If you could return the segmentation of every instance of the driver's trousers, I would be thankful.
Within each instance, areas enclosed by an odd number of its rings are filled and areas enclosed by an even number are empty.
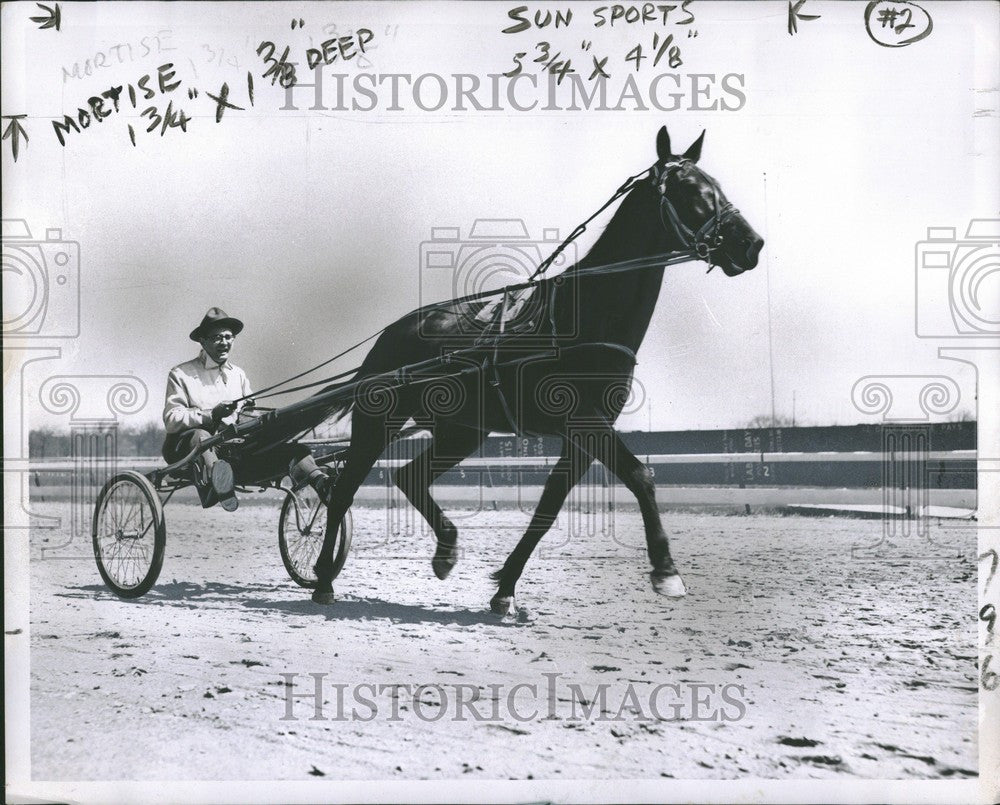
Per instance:
[[[232,465],[237,485],[253,485],[287,474],[291,475],[294,484],[298,486],[308,482],[321,472],[308,448],[298,444],[285,444],[275,446],[263,452],[232,456],[225,456]],[[170,464],[179,461],[189,454],[199,444],[213,435],[206,430],[198,428],[167,434],[162,451],[163,458]]]

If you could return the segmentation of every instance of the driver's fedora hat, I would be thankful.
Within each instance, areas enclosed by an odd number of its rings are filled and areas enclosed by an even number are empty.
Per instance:
[[[243,322],[233,317],[228,316],[225,311],[218,307],[211,307],[207,312],[198,326],[190,334],[190,339],[194,341],[199,341],[212,328],[221,325],[229,327],[235,335],[240,333],[244,327]]]

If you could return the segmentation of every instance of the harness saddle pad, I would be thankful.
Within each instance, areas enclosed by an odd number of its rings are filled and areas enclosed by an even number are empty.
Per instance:
[[[497,297],[485,303],[475,317],[476,321],[482,323],[485,329],[494,329],[512,334],[532,332],[537,320],[535,297],[538,291],[538,286],[531,286],[508,293],[499,290]]]

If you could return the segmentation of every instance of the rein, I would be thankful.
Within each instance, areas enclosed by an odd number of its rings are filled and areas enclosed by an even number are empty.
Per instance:
[[[636,186],[642,180],[655,170],[655,165],[639,173],[628,178],[602,206],[582,223],[576,227],[564,241],[538,266],[529,279],[530,282],[546,271],[567,246],[586,231],[587,225],[591,222],[614,202]]]
[[[387,328],[383,328],[348,348],[319,364],[298,374],[265,388],[239,398],[233,401],[235,403],[262,398],[275,396],[309,388],[341,378],[353,373],[358,369],[351,369],[328,378],[279,392],[267,393],[305,376],[329,364],[382,334]]]
[[[666,267],[695,259],[709,262],[709,273],[714,267],[711,254],[723,244],[722,225],[739,211],[728,201],[720,205],[718,188],[713,184],[713,215],[695,232],[682,221],[674,205],[666,196],[666,182],[671,173],[690,163],[683,158],[666,164],[659,173],[655,164],[641,172],[627,178],[604,204],[573,230],[535,270],[526,282],[511,285],[495,290],[484,291],[425,306],[425,309],[443,308],[451,305],[472,302],[500,294],[504,295],[501,310],[501,330],[503,325],[502,312],[510,293],[536,286],[543,280],[538,279],[570,244],[586,231],[588,225],[612,204],[647,178],[660,190],[659,208],[661,222],[665,229],[671,229],[685,248],[646,257],[576,269],[571,276],[609,275],[659,266]],[[236,399],[236,403],[281,395],[309,389],[339,380],[357,372],[360,366],[323,379],[279,391],[274,391],[331,363],[381,335],[389,325],[378,331],[312,368],[260,390]],[[344,381],[341,385],[347,385],[350,381]]]
[[[571,276],[576,277],[595,275],[610,275],[656,267],[667,267],[689,261],[697,256],[692,252],[665,252],[657,255],[612,263],[597,265],[575,270]],[[367,338],[318,365],[294,376],[234,401],[239,402],[251,399],[262,399],[309,389],[340,380],[356,372],[357,368],[349,369],[335,375],[280,391],[273,390],[302,377],[330,363],[380,335],[387,328],[383,328]],[[539,286],[540,280],[530,280],[522,283],[509,285],[495,290],[482,291],[454,299],[428,305],[424,309],[442,308],[459,303],[468,303],[503,294]],[[490,345],[491,341],[484,345]]]

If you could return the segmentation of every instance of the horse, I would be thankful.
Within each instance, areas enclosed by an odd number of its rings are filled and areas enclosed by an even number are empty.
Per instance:
[[[391,323],[375,341],[355,376],[356,392],[335,411],[340,416],[352,411],[351,437],[343,468],[328,497],[327,532],[314,568],[318,581],[311,600],[324,604],[333,603],[333,550],[341,521],[366,475],[388,445],[402,432],[418,427],[431,431],[431,442],[422,453],[392,474],[394,482],[430,525],[437,539],[431,569],[443,581],[458,561],[457,529],[431,496],[429,487],[438,477],[477,451],[491,430],[562,437],[563,445],[524,535],[492,578],[498,585],[489,607],[500,616],[514,609],[515,588],[535,547],[553,524],[568,495],[595,460],[604,464],[637,499],[644,526],[653,591],[675,599],[687,594],[661,522],[651,475],[613,428],[627,401],[636,356],[657,305],[666,262],[680,254],[682,260],[702,259],[732,278],[756,266],[764,241],[729,202],[716,181],[699,167],[705,132],[680,156],[673,154],[666,126],[656,133],[657,162],[620,188],[621,203],[586,256],[563,272],[490,297],[475,296],[422,307]],[[430,374],[421,375],[420,366],[432,367]]]

